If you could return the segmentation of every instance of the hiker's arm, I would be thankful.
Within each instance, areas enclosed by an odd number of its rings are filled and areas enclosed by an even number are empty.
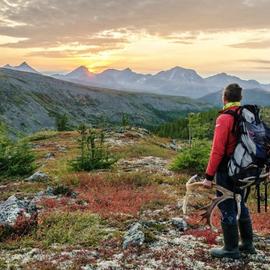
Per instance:
[[[220,115],[217,119],[215,128],[213,142],[210,157],[206,171],[206,179],[211,181],[213,180],[219,165],[225,153],[225,148],[227,144],[228,139],[231,128],[230,129],[231,123],[230,118],[226,115]]]

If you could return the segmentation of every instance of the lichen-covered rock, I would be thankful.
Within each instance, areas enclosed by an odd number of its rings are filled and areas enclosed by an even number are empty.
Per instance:
[[[143,230],[143,226],[139,223],[137,222],[128,230],[124,237],[123,246],[124,250],[125,249],[131,245],[135,245],[139,246],[142,245],[145,239],[145,236]]]
[[[21,200],[17,198],[13,195],[14,196],[9,197],[6,201],[0,204],[0,225],[6,225],[13,226],[20,215],[24,215],[26,218],[30,218],[36,211],[36,206],[29,200],[24,200],[26,199]]]
[[[46,190],[42,191],[36,193],[35,198],[39,198],[45,196],[55,196],[53,191],[55,190],[53,188],[49,186]]]
[[[173,225],[179,229],[180,231],[184,231],[187,230],[187,225],[186,221],[182,218],[172,218],[172,225]]]
[[[0,241],[7,239],[11,235],[16,235],[21,236],[26,234],[31,231],[33,227],[37,225],[37,209],[35,203],[32,201],[24,199],[19,199],[14,196],[9,197],[6,201],[0,204]]]
[[[31,176],[26,179],[26,181],[39,182],[46,182],[49,178],[49,176],[45,173],[38,171],[36,172]]]
[[[110,260],[112,261],[102,261],[97,264],[96,269],[99,270],[109,270],[107,269],[114,270],[123,270],[123,269],[117,261],[116,261]]]
[[[46,154],[45,157],[47,159],[54,159],[55,158],[55,154],[50,152]]]
[[[117,167],[122,170],[127,172],[132,171],[139,172],[158,173],[163,174],[161,175],[169,176],[173,175],[172,171],[168,170],[167,167],[169,161],[165,159],[159,157],[149,156],[145,156],[147,157],[138,158],[124,159],[120,159],[117,163]]]
[[[94,268],[89,265],[84,265],[86,266],[82,266],[81,269],[84,270],[94,270]]]

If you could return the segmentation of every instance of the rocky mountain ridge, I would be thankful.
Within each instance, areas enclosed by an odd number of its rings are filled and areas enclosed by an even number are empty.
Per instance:
[[[225,73],[221,73],[205,78],[201,77],[195,70],[177,66],[168,70],[162,71],[155,74],[143,74],[135,72],[128,68],[122,70],[112,69],[107,69],[100,73],[92,73],[85,66],[81,66],[66,74],[55,74],[50,76],[58,79],[78,83],[89,86],[103,87],[112,89],[116,89],[124,91],[139,92],[152,93],[164,95],[184,96],[194,98],[199,98],[222,89],[226,85],[230,83],[239,83],[243,88],[248,89],[258,88],[266,91],[270,90],[270,84],[262,84],[255,80],[244,80],[237,77]],[[3,68],[11,68],[17,70],[21,70],[17,67],[12,67],[7,65]],[[30,72],[32,72],[32,67]]]

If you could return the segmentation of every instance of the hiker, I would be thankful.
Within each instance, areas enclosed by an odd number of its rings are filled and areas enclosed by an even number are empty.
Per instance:
[[[212,188],[214,176],[216,176],[216,184],[221,186],[231,191],[234,189],[234,181],[229,177],[227,165],[229,159],[228,157],[233,153],[237,143],[237,138],[233,132],[234,118],[231,114],[224,114],[227,110],[234,111],[240,106],[240,102],[242,98],[242,88],[237,84],[230,84],[224,89],[222,99],[224,106],[217,119],[214,134],[214,136],[211,153],[203,183],[205,187]],[[240,257],[240,252],[255,254],[256,251],[253,245],[253,235],[252,224],[248,208],[246,207],[244,199],[244,190],[241,193],[242,198],[241,203],[241,214],[238,222],[237,219],[237,214],[236,203],[234,199],[227,199],[219,204],[219,208],[221,212],[221,223],[224,239],[224,247],[220,248],[212,248],[209,253],[214,257],[222,258],[225,257],[237,259]],[[241,245],[239,245],[239,241],[238,228],[239,228],[241,240]],[[217,191],[217,196],[221,196],[221,193]]]

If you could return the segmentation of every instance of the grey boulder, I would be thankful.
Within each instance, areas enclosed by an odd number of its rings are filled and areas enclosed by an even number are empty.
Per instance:
[[[176,227],[178,230],[183,231],[187,230],[187,225],[186,221],[182,218],[178,217],[180,218],[172,218],[171,223],[172,221],[172,225]]]
[[[26,179],[26,181],[39,182],[46,182],[49,178],[49,176],[45,173],[38,171],[36,172],[32,175]]]
[[[141,246],[145,240],[145,236],[143,230],[143,226],[139,223],[137,222],[127,231],[124,237],[123,246],[124,249],[128,248],[130,246]]]
[[[25,217],[30,219],[32,215],[36,212],[36,207],[34,203],[32,201],[24,199],[19,199],[15,196],[13,195],[10,197],[5,201],[0,204],[0,225],[3,225],[12,226],[16,223],[17,219],[20,215],[24,215]]]

